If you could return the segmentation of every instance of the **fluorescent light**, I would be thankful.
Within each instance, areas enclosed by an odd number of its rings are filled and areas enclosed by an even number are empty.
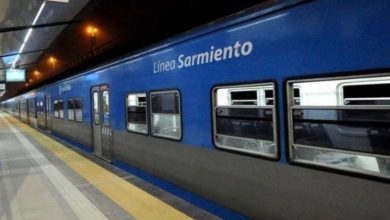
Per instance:
[[[38,12],[35,17],[33,22],[32,25],[35,25],[39,17],[42,12],[44,7],[45,7],[46,1],[44,1],[41,6]]]
[[[19,51],[19,54],[18,55],[22,52],[26,44],[24,43],[23,43]]]
[[[24,39],[23,43],[26,43],[30,36],[32,32],[32,28],[29,28],[27,33]]]
[[[30,37],[33,30],[34,29],[30,28],[27,33],[25,37],[22,45],[19,50],[19,54],[15,57],[14,61],[13,61],[11,69],[14,69],[16,64],[16,63],[20,57],[20,52],[21,54],[26,44]],[[45,2],[44,0],[38,11],[33,21],[32,25],[35,25],[43,10],[46,4],[46,0]]]
[[[68,0],[46,0],[48,1],[55,2],[67,3],[70,1]]]

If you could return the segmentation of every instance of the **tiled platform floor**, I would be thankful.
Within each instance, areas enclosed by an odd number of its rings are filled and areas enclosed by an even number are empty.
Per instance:
[[[70,148],[57,140],[49,139],[43,134],[29,127],[4,113],[0,113],[0,220],[9,219],[91,219],[163,219],[218,219],[209,213],[162,190],[103,161],[83,152]],[[112,177],[116,180],[105,179],[103,183],[101,180],[91,181],[80,172],[75,164],[86,163],[81,169],[90,166],[89,171]],[[77,161],[62,160],[58,155],[77,155]],[[132,199],[130,194],[124,194],[130,190],[136,191],[134,195],[147,198],[147,201],[138,201],[139,197]],[[138,206],[129,208],[129,204],[121,204],[129,200]],[[125,199],[116,199],[121,197],[111,195],[117,193]],[[147,204],[156,204],[156,208]],[[100,166],[88,164],[92,162]],[[54,145],[58,148],[50,148]],[[120,184],[120,188],[116,184]]]

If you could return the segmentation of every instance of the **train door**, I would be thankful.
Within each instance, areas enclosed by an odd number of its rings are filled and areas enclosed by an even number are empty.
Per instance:
[[[18,111],[17,109],[18,114],[18,118],[21,119],[21,102],[22,101],[18,100]]]
[[[30,102],[28,98],[26,100],[26,107],[25,111],[26,109],[25,114],[26,118],[25,121],[28,125],[30,122],[29,118],[30,114],[29,112],[30,110]]]
[[[51,132],[52,128],[52,117],[51,104],[51,100],[50,96],[45,96],[45,112],[44,110],[45,118],[45,128],[46,130],[50,130]]]
[[[111,133],[110,112],[110,108],[109,87],[106,85],[99,86],[94,86],[91,91],[92,103],[92,122],[93,138],[93,142],[94,154],[110,162],[112,157],[111,140],[112,132]]]

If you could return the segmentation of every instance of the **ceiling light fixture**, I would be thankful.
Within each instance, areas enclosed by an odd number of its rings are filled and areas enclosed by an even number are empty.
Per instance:
[[[54,2],[67,3],[70,1],[68,0],[46,0],[49,1]]]
[[[19,59],[22,52],[26,44],[30,37],[33,30],[33,28],[29,28],[27,33],[20,48],[18,53],[13,62],[11,69],[14,69],[16,65],[16,63]],[[38,11],[33,21],[32,25],[34,26],[36,23],[46,4],[46,0],[45,2],[44,0]]]

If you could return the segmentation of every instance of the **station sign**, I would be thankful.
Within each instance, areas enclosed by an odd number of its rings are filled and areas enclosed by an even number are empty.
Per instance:
[[[25,69],[7,69],[6,72],[6,82],[25,82],[26,80],[26,73]]]
[[[62,83],[64,84],[60,84],[59,87],[59,93],[61,96],[61,94],[72,90],[72,88],[70,84],[68,83]]]
[[[0,92],[2,90],[6,90],[6,84],[4,83],[0,83]]]

